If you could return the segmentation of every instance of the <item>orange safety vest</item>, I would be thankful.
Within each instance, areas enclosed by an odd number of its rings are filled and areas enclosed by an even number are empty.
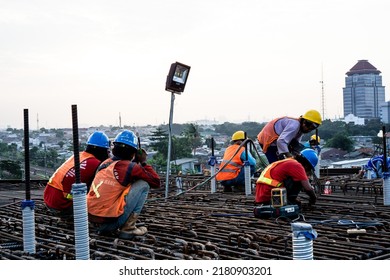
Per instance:
[[[217,173],[216,178],[219,181],[231,180],[237,177],[243,165],[243,164],[240,158],[241,154],[245,151],[245,147],[241,147],[238,152],[237,152],[238,145],[230,145],[226,150],[224,154],[224,156],[220,166],[224,166],[229,160],[233,155],[235,153],[237,153],[226,166],[221,170]]]
[[[276,140],[277,140],[279,136],[280,135],[276,133],[275,128],[275,124],[277,121],[287,117],[282,117],[273,120],[266,124],[265,126],[260,132],[257,137],[258,142],[262,145],[262,149],[264,153],[267,152],[268,147]],[[287,118],[299,120],[300,119],[288,117]]]
[[[74,156],[72,155],[69,159],[64,162],[55,172],[51,177],[48,182],[48,185],[59,190],[63,192],[64,197],[68,199],[72,199],[72,195],[69,193],[64,192],[63,186],[62,182],[68,172],[72,172],[74,173],[74,169],[73,171],[70,170],[75,167],[74,160]],[[86,160],[94,157],[93,155],[84,151],[80,153],[80,164]]]
[[[131,188],[131,184],[124,186],[119,183],[115,177],[114,172],[115,165],[119,162],[108,159],[101,164],[106,167],[98,171],[93,181],[87,197],[87,205],[89,214],[100,217],[113,218],[119,217],[120,215],[124,213],[125,201],[124,197],[127,195]]]
[[[288,160],[295,160],[292,158],[287,158],[282,160],[276,161],[267,166],[260,175],[256,183],[262,183],[276,188],[281,186],[283,182],[281,182],[272,178],[271,177],[271,170],[276,166],[279,164]]]

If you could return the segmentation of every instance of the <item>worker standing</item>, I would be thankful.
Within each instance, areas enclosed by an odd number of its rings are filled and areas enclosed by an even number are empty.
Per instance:
[[[310,110],[298,118],[286,117],[288,116],[277,118],[267,123],[257,136],[258,141],[270,164],[271,163],[277,161],[278,159],[282,159],[292,157],[294,152],[299,152],[302,148],[300,142],[303,135],[312,131],[322,124],[322,119],[320,113],[315,110]]]
[[[176,175],[176,179],[175,179],[177,191],[176,192],[177,195],[181,194],[183,191],[182,176],[182,171],[179,171],[177,177]]]
[[[312,206],[316,201],[316,196],[314,189],[311,185],[308,177],[314,169],[318,162],[318,155],[313,149],[304,149],[301,153],[296,155],[292,158],[288,158],[276,161],[267,166],[260,175],[256,183],[255,203],[260,204],[271,204],[271,193],[273,188],[286,188],[288,204],[295,204],[299,206],[301,205],[301,201],[297,198],[302,188],[309,197],[309,202]]]
[[[250,168],[250,175],[252,176],[255,171],[256,161],[249,151],[246,152],[245,146],[241,146],[242,142],[246,140],[246,136],[244,131],[236,131],[232,136],[231,140],[232,144],[226,148],[220,167],[225,167],[219,171],[216,176],[216,180],[220,182],[223,187],[223,192],[245,192],[245,180],[244,163],[248,161]]]
[[[147,227],[137,227],[136,223],[146,200],[150,188],[160,188],[160,178],[151,165],[146,163],[146,152],[141,149],[138,150],[138,140],[135,134],[129,130],[124,130],[117,135],[113,142],[112,157],[103,162],[99,167],[87,197],[89,220],[97,226],[97,232],[102,235],[119,233],[119,237],[126,239],[130,239],[137,235],[143,235],[147,233]]]

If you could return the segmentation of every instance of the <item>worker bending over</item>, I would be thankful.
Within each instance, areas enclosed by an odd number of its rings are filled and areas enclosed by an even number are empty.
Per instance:
[[[363,173],[361,174],[363,178],[368,179],[372,179],[383,178],[384,168],[384,156],[383,154],[372,157],[368,161],[362,168]],[[386,161],[387,165],[387,173],[390,169],[390,157],[387,157]]]
[[[314,169],[318,162],[318,155],[313,149],[304,149],[301,153],[293,157],[273,162],[265,168],[259,177],[256,183],[256,187],[255,200],[256,204],[271,204],[271,193],[273,188],[286,188],[288,204],[295,204],[300,207],[301,203],[297,197],[302,188],[309,197],[309,204],[313,205],[316,201],[316,195],[313,188],[310,183],[308,176]]]
[[[298,118],[285,117],[277,118],[267,123],[257,136],[258,141],[270,164],[280,159],[292,157],[294,150],[297,152],[301,151],[300,147],[296,148],[299,144],[303,135],[317,128],[323,122],[320,113],[315,110],[310,110]]]

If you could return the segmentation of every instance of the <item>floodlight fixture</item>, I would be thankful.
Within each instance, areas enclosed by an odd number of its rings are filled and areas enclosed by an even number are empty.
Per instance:
[[[177,62],[173,63],[172,63],[167,77],[166,84],[166,91],[169,91],[173,93],[179,93],[183,92],[187,81],[190,70],[191,67],[187,65]]]
[[[185,86],[187,81],[190,69],[190,66],[177,62],[171,64],[169,72],[167,77],[165,90],[171,92],[171,104],[169,122],[169,130],[168,128],[169,136],[168,148],[167,161],[166,184],[165,197],[168,198],[170,167],[171,146],[172,140],[172,133],[171,129],[173,120],[173,108],[174,104],[175,94],[179,94],[184,91]]]

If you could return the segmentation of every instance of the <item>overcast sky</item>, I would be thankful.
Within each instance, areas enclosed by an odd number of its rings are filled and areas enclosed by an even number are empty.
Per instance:
[[[146,0],[138,1],[64,0],[0,0],[0,128],[10,127],[23,128],[23,109],[29,109],[30,127],[60,128],[72,126],[71,105],[77,105],[79,126],[119,125],[119,113],[122,118],[122,125],[156,125],[169,122],[172,93],[165,91],[165,82],[171,63],[177,61],[192,66],[184,93],[175,96],[173,111],[173,123],[193,122],[203,119],[234,122],[251,121],[263,122],[279,116],[287,115],[297,117],[312,108],[325,113],[325,118],[343,117],[342,91],[347,71],[361,59],[366,59],[382,73],[384,87],[390,80],[390,40],[388,30],[390,23],[390,0],[326,0],[322,1],[312,0]]]

